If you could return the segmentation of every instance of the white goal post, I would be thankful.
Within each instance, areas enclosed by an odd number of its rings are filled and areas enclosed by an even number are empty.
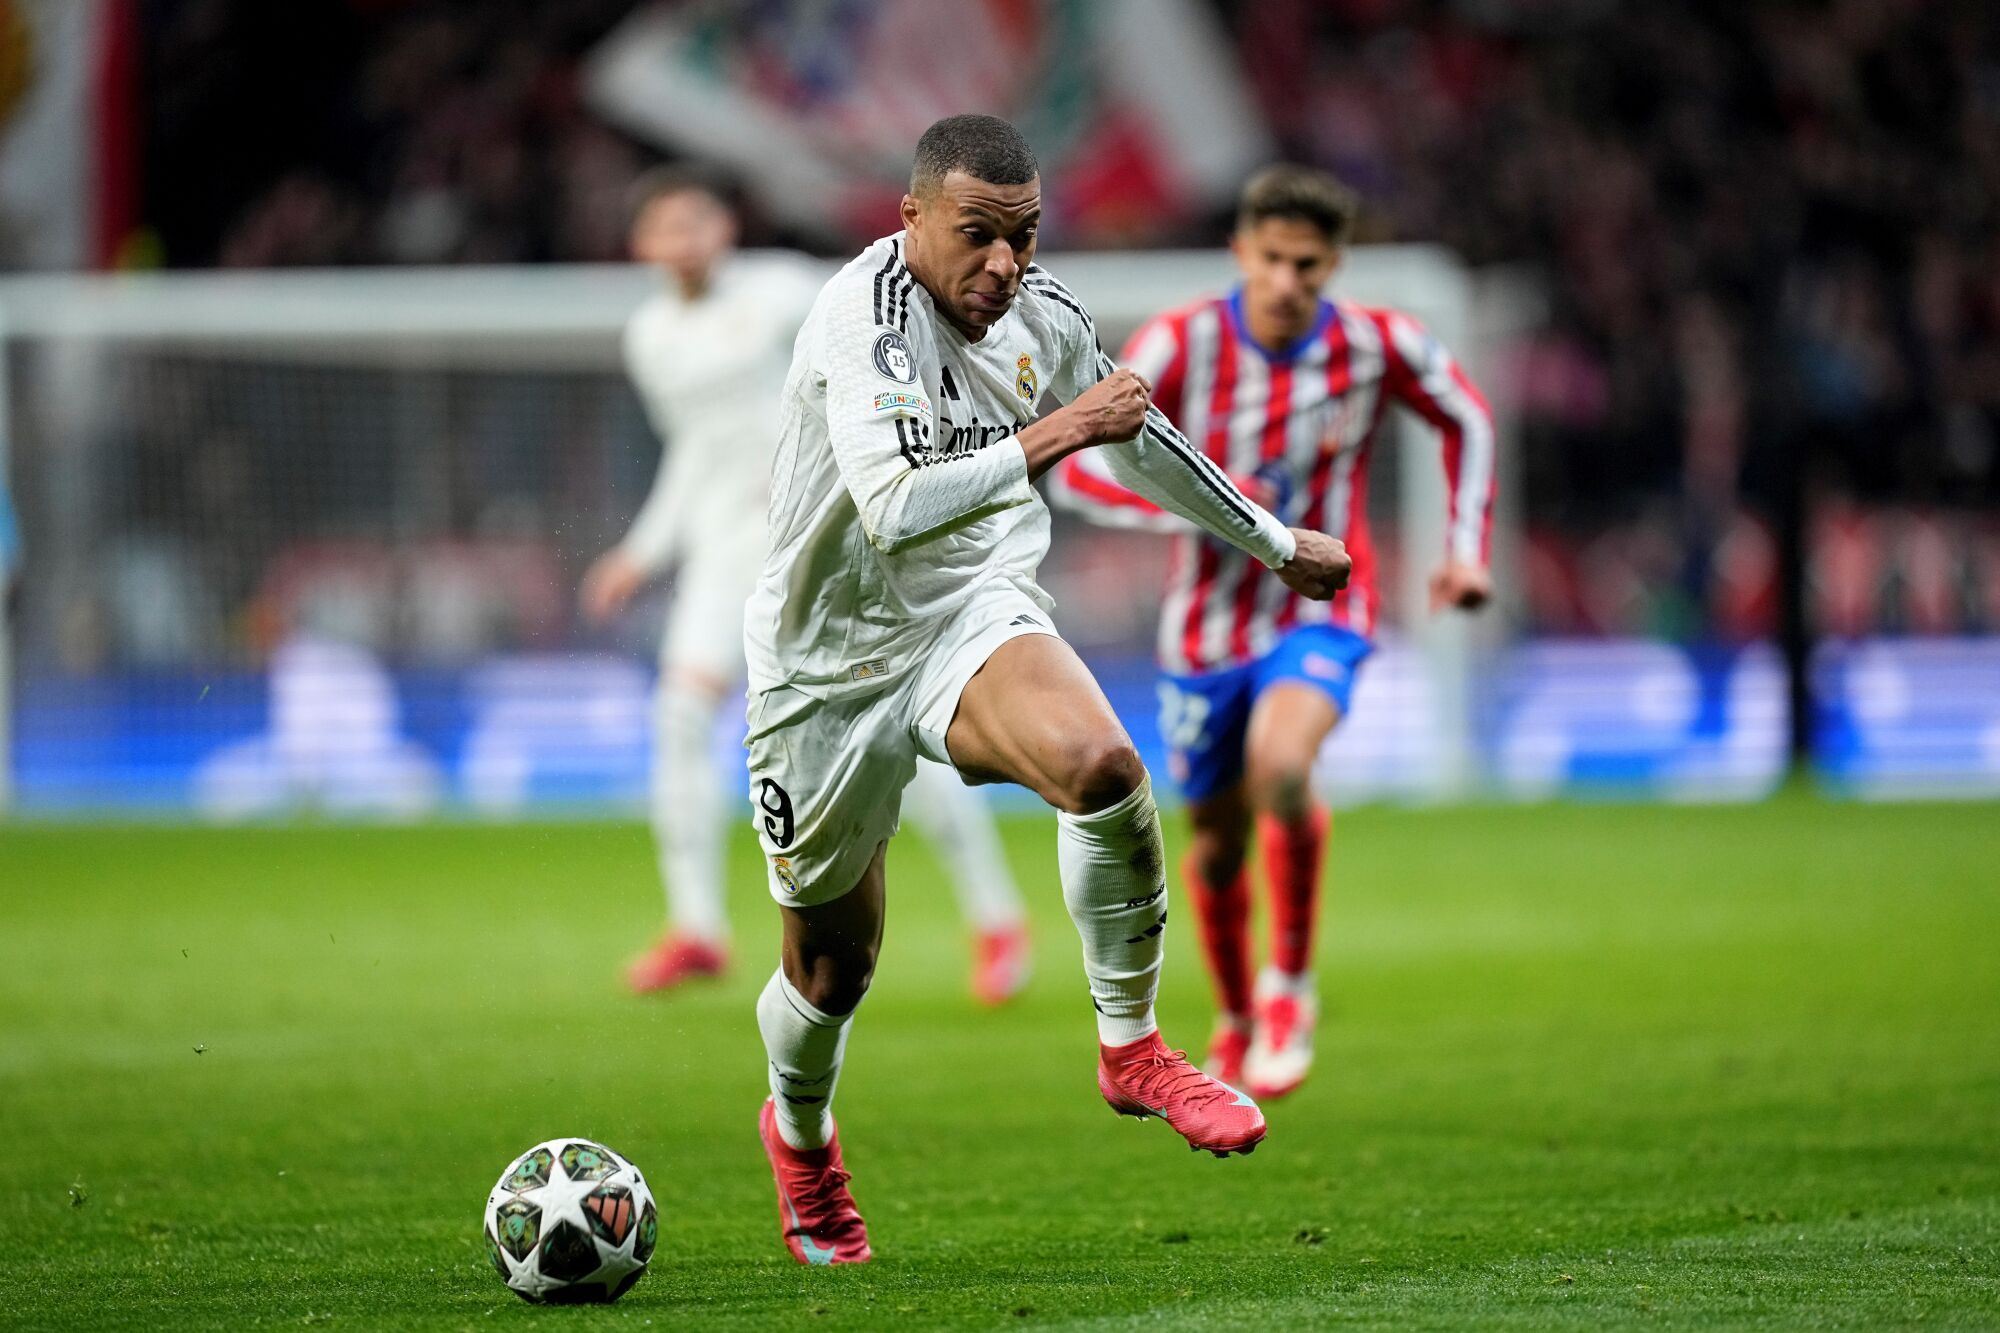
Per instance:
[[[633,266],[538,266],[534,267],[32,276],[0,279],[0,475],[10,480],[18,509],[37,518],[26,534],[29,580],[86,578],[119,519],[103,498],[96,471],[128,464],[107,441],[121,437],[119,414],[150,414],[155,397],[172,407],[171,379],[190,356],[206,367],[304,367],[383,376],[286,410],[306,414],[368,407],[370,427],[394,435],[386,475],[390,488],[419,476],[451,374],[617,376],[619,332],[656,278]],[[1399,434],[1394,513],[1403,550],[1396,587],[1384,590],[1394,618],[1428,663],[1437,743],[1429,777],[1412,795],[1448,796],[1476,781],[1469,678],[1477,651],[1473,636],[1498,637],[1498,626],[1434,620],[1424,612],[1424,581],[1444,543],[1444,487],[1434,437],[1415,421]],[[1336,294],[1406,310],[1424,321],[1490,391],[1496,331],[1518,322],[1521,303],[1489,297],[1451,253],[1431,246],[1376,246],[1351,251],[1336,282]],[[1147,316],[1231,285],[1234,269],[1224,251],[1056,254],[1045,261],[1090,307],[1111,350]],[[1505,587],[1518,529],[1510,430],[1501,420],[1502,511],[1495,523],[1495,556]],[[0,702],[0,811],[10,798],[13,708]],[[19,649],[0,619],[0,701]],[[131,359],[148,357],[149,398],[133,399]],[[275,372],[267,397],[294,382]],[[137,488],[158,484],[140,469]]]

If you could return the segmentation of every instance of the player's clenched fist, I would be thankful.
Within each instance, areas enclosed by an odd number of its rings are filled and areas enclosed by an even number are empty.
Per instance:
[[[1297,544],[1294,556],[1276,571],[1282,582],[1297,593],[1314,600],[1328,600],[1347,585],[1353,564],[1342,542],[1318,531],[1293,528]]]
[[[1068,410],[1077,413],[1088,445],[1098,445],[1129,440],[1140,433],[1150,401],[1150,386],[1144,378],[1132,370],[1120,368],[1082,393]]]

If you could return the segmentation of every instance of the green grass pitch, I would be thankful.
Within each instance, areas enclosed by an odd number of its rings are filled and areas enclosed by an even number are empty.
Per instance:
[[[773,926],[747,838],[736,848],[741,967],[729,981],[666,999],[626,996],[619,967],[656,924],[650,845],[637,824],[196,830],[13,826],[0,843],[0,1324],[53,1329],[199,1326],[884,1328],[1845,1327],[2000,1325],[2000,810],[1990,805],[1863,807],[1796,796],[1744,808],[1581,806],[1358,812],[1338,817],[1321,970],[1328,1015],[1316,1078],[1270,1113],[1270,1139],[1248,1160],[1191,1155],[1164,1125],[1116,1120],[1094,1092],[1092,1029],[1045,818],[1010,823],[1007,842],[1037,912],[1040,973],[1017,1007],[985,1014],[964,996],[964,948],[944,884],[914,836],[893,850],[888,944],[852,1041],[840,1103],[845,1145],[879,1258],[861,1270],[800,1270],[784,1256],[754,1122],[764,1080],[751,1003],[771,967]],[[636,1158],[660,1194],[665,1219],[654,1271],[615,1308],[549,1311],[520,1304],[486,1269],[477,1229],[485,1191],[516,1151],[567,1132],[598,1136]],[[1170,1039],[1199,1046],[1210,1006],[1185,913],[1174,924],[1161,1014]]]

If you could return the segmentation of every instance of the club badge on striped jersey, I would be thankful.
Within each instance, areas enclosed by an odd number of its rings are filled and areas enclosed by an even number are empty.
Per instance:
[[[1025,403],[1032,405],[1035,401],[1038,393],[1038,378],[1030,354],[1024,353],[1018,357],[1017,366],[1016,391]]]
[[[1320,454],[1330,457],[1337,455],[1346,447],[1348,441],[1360,438],[1365,432],[1365,425],[1360,416],[1360,395],[1352,393],[1338,396],[1323,404],[1319,410],[1326,421],[1318,444]]]
[[[897,331],[885,330],[877,338],[873,347],[873,362],[879,373],[890,380],[903,383],[914,383],[916,379],[914,356],[906,340]]]

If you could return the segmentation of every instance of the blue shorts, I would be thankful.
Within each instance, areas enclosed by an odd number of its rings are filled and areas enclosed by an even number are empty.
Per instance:
[[[1160,704],[1159,731],[1168,748],[1170,772],[1186,799],[1201,800],[1234,785],[1243,775],[1247,730],[1254,702],[1268,689],[1281,682],[1295,681],[1311,685],[1327,695],[1344,718],[1349,711],[1356,671],[1373,650],[1373,641],[1347,628],[1314,624],[1292,630],[1267,654],[1245,665],[1208,673],[1164,676],[1158,686]]]

